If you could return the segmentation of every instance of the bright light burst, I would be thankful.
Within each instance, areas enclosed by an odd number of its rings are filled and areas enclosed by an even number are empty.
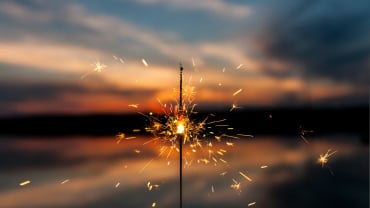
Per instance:
[[[145,128],[147,132],[151,133],[154,137],[148,142],[159,142],[162,144],[160,148],[160,155],[166,155],[168,159],[174,151],[179,151],[179,133],[183,138],[183,144],[190,148],[190,152],[195,153],[200,149],[204,147],[208,150],[206,158],[197,159],[198,162],[203,162],[207,164],[211,161],[217,162],[226,160],[219,160],[227,150],[213,149],[213,142],[221,142],[222,138],[228,137],[228,135],[224,133],[224,129],[229,125],[218,125],[227,119],[213,120],[216,116],[211,114],[202,119],[198,120],[195,118],[197,113],[195,109],[196,104],[191,103],[194,99],[194,93],[195,95],[194,87],[185,87],[185,90],[183,94],[185,102],[183,110],[180,110],[179,105],[175,105],[174,109],[172,109],[172,105],[167,105],[159,102],[162,108],[162,114],[158,115],[152,113],[150,114],[142,114],[149,120],[149,125]]]

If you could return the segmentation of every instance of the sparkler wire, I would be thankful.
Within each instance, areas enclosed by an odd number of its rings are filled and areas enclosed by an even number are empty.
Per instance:
[[[180,156],[179,160],[180,182],[180,201],[179,199],[180,206],[178,207],[182,208],[182,173],[182,151],[183,137],[181,133],[179,136],[179,156]],[[182,113],[183,108],[182,99],[182,76],[183,68],[181,62],[180,65],[180,91],[179,108],[179,112],[182,120]]]

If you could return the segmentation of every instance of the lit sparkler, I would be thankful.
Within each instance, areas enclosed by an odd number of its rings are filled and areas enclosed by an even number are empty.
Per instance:
[[[149,124],[145,129],[145,131],[152,134],[153,138],[143,144],[154,142],[161,143],[158,155],[169,159],[171,154],[176,152],[179,153],[180,185],[180,208],[182,207],[182,171],[184,167],[188,167],[195,162],[199,164],[228,164],[224,157],[228,151],[224,148],[220,148],[212,143],[219,143],[226,139],[225,143],[225,147],[233,147],[234,143],[228,140],[233,139],[238,139],[241,137],[253,137],[252,135],[244,134],[237,134],[229,135],[224,131],[234,131],[234,129],[225,123],[226,119],[221,119],[217,120],[215,115],[211,114],[199,120],[195,119],[198,112],[195,111],[196,104],[193,104],[196,94],[194,86],[188,85],[183,88],[182,82],[183,68],[180,63],[180,74],[179,99],[175,105],[164,103],[161,100],[157,99],[162,108],[162,113],[158,115],[154,113],[139,113],[147,118]],[[241,183],[233,179],[233,183],[230,187],[241,193]],[[124,139],[129,139],[122,133],[117,135],[117,140],[120,141]],[[152,158],[139,172],[140,175],[150,164],[153,160]],[[252,179],[242,172],[238,173],[251,183]],[[150,192],[154,187],[150,182],[146,185]],[[239,89],[233,93],[233,97],[240,93],[243,89]],[[130,104],[129,107],[137,108],[139,104]],[[183,153],[183,147],[189,148],[189,152]],[[228,173],[225,171],[218,175],[224,176]],[[241,108],[234,104],[231,109]],[[142,59],[143,64],[147,67],[146,61]],[[135,151],[138,155],[141,151],[136,149]],[[212,184],[212,192],[216,191]],[[166,164],[171,165],[170,160]],[[199,82],[203,81],[202,77]],[[223,72],[226,70],[223,67]],[[190,158],[194,156],[197,158]]]

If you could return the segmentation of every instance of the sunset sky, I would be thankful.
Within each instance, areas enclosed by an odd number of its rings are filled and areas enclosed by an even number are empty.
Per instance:
[[[243,108],[252,107],[298,106],[351,106],[369,103],[369,77],[370,19],[368,14],[370,3],[366,0],[289,1],[201,0],[82,0],[78,1],[68,0],[1,0],[0,8],[0,115],[34,114],[41,113],[119,113],[154,110],[158,109],[159,101],[169,103],[177,99],[179,63],[184,65],[184,84],[195,86],[196,95],[194,102],[204,108],[230,109],[233,103]],[[94,71],[96,61],[107,66],[100,72]],[[138,103],[138,109],[128,106]]]

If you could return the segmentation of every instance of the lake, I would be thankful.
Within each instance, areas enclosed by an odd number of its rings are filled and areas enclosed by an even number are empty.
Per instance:
[[[218,208],[225,207],[277,207],[360,207],[367,208],[369,204],[369,145],[361,143],[359,136],[348,134],[313,135],[307,138],[309,143],[304,142],[299,136],[258,136],[239,139],[230,139],[219,142],[213,141],[212,147],[204,146],[195,150],[185,147],[183,151],[183,207],[195,208],[206,207]],[[177,150],[156,142],[145,143],[151,138],[145,136],[121,141],[119,144],[114,135],[101,137],[75,136],[42,138],[25,136],[13,137],[2,135],[0,139],[0,197],[1,207],[13,208],[34,207],[126,207],[164,207],[168,208],[179,207],[179,155]],[[324,155],[329,150],[335,153],[329,157],[327,163],[322,166],[318,161],[320,154]]]

